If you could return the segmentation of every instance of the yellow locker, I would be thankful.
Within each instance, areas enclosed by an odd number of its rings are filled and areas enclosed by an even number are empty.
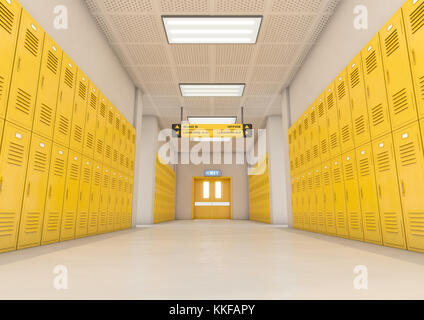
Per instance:
[[[298,137],[298,141],[297,148],[299,156],[299,169],[298,169],[300,173],[303,173],[305,169],[305,149],[303,133],[303,123],[302,118],[299,118],[299,120],[297,122]]]
[[[301,175],[300,175],[296,177],[296,208],[297,224],[297,228],[299,229],[303,229],[303,224],[304,218],[302,208],[302,182]]]
[[[30,130],[32,129],[36,98],[40,69],[41,59],[43,48],[43,44],[45,32],[26,11],[23,8],[16,49],[16,53],[14,67],[11,80],[10,88],[10,92],[6,114],[6,120],[12,122]]]
[[[91,193],[89,210],[88,225],[88,235],[92,235],[97,234],[98,227],[99,223],[100,198],[101,186],[103,172],[102,163],[98,162],[94,162],[93,171],[93,175],[91,189]]]
[[[3,139],[0,155],[0,204],[0,252],[16,250],[19,223],[26,173],[30,141],[31,136],[30,132],[11,123],[5,122],[4,126]]]
[[[349,235],[351,239],[359,240],[363,240],[362,214],[360,201],[358,181],[358,177],[357,173],[355,151],[353,151],[346,153],[342,156],[343,162],[343,168],[345,188],[346,208],[347,213],[348,217]]]
[[[88,221],[89,209],[91,194],[91,186],[93,170],[93,164],[91,159],[83,155],[82,159],[80,184],[79,187],[79,196],[77,208],[76,222],[76,226],[75,233],[76,238],[87,236],[88,228]]]
[[[340,140],[338,110],[337,101],[335,95],[335,81],[333,81],[330,86],[326,89],[325,93],[325,97],[327,110],[327,122],[329,142],[330,153],[331,157],[339,156],[341,152],[340,144]]]
[[[337,102],[339,117],[339,128],[341,145],[341,149],[342,153],[344,153],[353,149],[354,149],[354,144],[352,123],[351,110],[349,90],[349,83],[347,77],[347,68],[341,72],[337,78],[335,83],[337,94]]]
[[[112,165],[113,147],[114,122],[114,113],[113,106],[109,105],[107,113],[107,117],[105,133],[105,146],[104,159],[104,163],[110,166]]]
[[[290,173],[291,177],[293,177],[295,173],[294,172],[294,161],[293,140],[293,132],[292,128],[290,128],[288,134],[289,152],[289,161]]]
[[[342,156],[337,156],[339,157],[333,158],[332,164],[332,174],[333,194],[334,208],[336,223],[337,236],[342,237],[349,238],[349,226],[346,208],[346,198],[344,182],[343,176],[342,161]]]
[[[44,216],[41,244],[48,244],[58,242],[60,237],[64,195],[68,160],[68,149],[56,143],[53,143],[52,149],[48,183]]]
[[[319,134],[318,117],[315,105],[311,105],[310,116],[310,124],[311,140],[312,166],[316,166],[320,164],[321,162],[319,148]]]
[[[97,111],[99,103],[99,91],[95,86],[90,80],[89,91],[89,95],[87,109],[86,113],[85,132],[83,151],[84,155],[85,155],[91,158],[94,156],[95,142],[96,127],[97,115]]]
[[[303,137],[304,141],[303,143],[304,147],[305,169],[310,169],[312,165],[312,152],[311,148],[312,146],[311,141],[312,135],[311,137],[310,124],[310,120],[309,116],[310,112],[310,109],[308,109],[301,118],[303,122],[303,130],[304,128]]]
[[[330,151],[328,137],[328,126],[327,113],[325,99],[325,93],[322,93],[316,102],[316,107],[318,114],[319,135],[320,137],[320,147],[319,149],[320,153],[321,161],[325,161],[329,160],[330,156]]]
[[[60,70],[62,62],[62,50],[51,38],[47,33],[45,36],[44,45],[41,63],[40,75],[40,79],[38,83],[38,88],[33,125],[33,132],[47,138],[52,139],[54,130],[54,126],[60,77]]]
[[[356,150],[356,157],[358,172],[358,179],[361,202],[363,224],[364,240],[371,243],[382,244],[382,238],[380,220],[380,216],[376,183],[372,147],[371,143],[367,143]]]
[[[376,34],[373,38],[362,50],[362,58],[364,74],[364,78],[366,89],[366,99],[367,99],[371,138],[381,137],[391,132],[391,126],[388,105],[386,86],[384,78],[385,71],[383,65],[379,34]]]
[[[0,149],[1,151],[2,142],[3,132],[4,124],[4,120],[2,119],[0,119]]]
[[[424,25],[424,0],[408,0],[402,7],[406,29],[406,33],[412,70],[418,109],[419,118],[424,118],[424,62],[421,60],[424,55],[424,28],[422,28]]]
[[[132,127],[130,123],[127,120],[127,150],[125,154],[125,165],[126,173],[128,176],[131,172],[131,162],[130,162],[132,151],[131,140],[132,134],[132,130],[131,132]]]
[[[116,204],[114,222],[114,230],[120,230],[122,226],[121,227],[122,219],[123,199],[122,195],[123,193],[124,186],[123,181],[124,183],[122,174],[118,173],[117,172],[118,178],[118,188],[116,194]]]
[[[293,133],[294,147],[293,146],[294,152],[294,171],[295,175],[298,175],[300,172],[300,153],[298,144],[298,139],[297,122],[295,122],[294,125]]]
[[[70,149],[69,150],[67,173],[65,188],[61,226],[60,239],[61,241],[75,239],[75,232],[77,209],[78,204],[79,200],[79,188],[81,173],[82,159],[81,154]]]
[[[136,141],[136,130],[133,126],[132,130],[131,139],[131,143],[132,147],[130,155],[130,175],[133,176],[134,174],[135,164],[134,166],[135,161],[135,157]]]
[[[14,63],[16,46],[17,39],[22,8],[17,0],[0,0],[0,10],[2,17],[0,27],[0,41],[1,45],[0,56],[0,119],[4,119],[6,115],[6,110],[11,77]]]
[[[321,171],[322,171],[321,165],[315,167],[314,174],[314,191],[316,206],[316,231],[321,233],[325,233],[326,232],[325,223],[325,213],[324,198],[324,194],[322,182],[322,175]]]
[[[391,133],[372,142],[375,167],[375,175],[376,179],[381,220],[381,224],[383,240],[384,245],[406,249],[406,243],[404,229],[404,221],[400,197],[398,179],[392,135]]]
[[[310,221],[309,230],[312,231],[316,231],[317,225],[317,201],[314,184],[314,170],[310,169],[307,174],[307,180],[308,184],[307,186],[308,190],[309,210],[309,223]]]
[[[393,133],[398,172],[399,177],[400,191],[404,214],[407,242],[409,250],[424,251],[424,205],[422,193],[422,187],[424,183],[424,158],[422,142],[420,130],[418,122],[414,123]]]
[[[71,59],[63,51],[63,57],[62,62],[60,79],[56,114],[54,134],[52,140],[66,147],[70,146],[69,145],[73,108],[74,91],[75,87],[77,68]]]
[[[305,173],[301,175],[301,213],[303,216],[303,220],[302,218],[303,224],[303,230],[309,230],[310,226],[309,204],[309,197],[307,183],[308,183],[306,174]]]
[[[110,192],[110,169],[107,165],[103,165],[102,173],[101,190],[100,198],[99,211],[98,233],[100,234],[106,232],[107,226],[108,212]]]
[[[69,148],[81,154],[83,150],[83,142],[85,130],[85,120],[87,107],[87,103],[89,98],[88,92],[89,88],[89,81],[84,73],[78,67],[76,83],[76,88],[74,98],[72,118],[71,134],[70,139]]]
[[[20,223],[18,242],[18,249],[41,245],[42,229],[45,203],[49,168],[51,152],[51,143],[49,139],[33,134],[31,139],[26,181],[25,182],[24,192]]]
[[[132,177],[128,177],[129,181],[129,191],[127,195],[128,199],[127,219],[127,223],[126,228],[131,228],[132,224],[132,211],[133,193],[133,179]]]
[[[322,189],[324,200],[324,207],[325,229],[325,233],[333,235],[336,235],[337,232],[336,227],[336,220],[335,211],[334,194],[332,180],[332,161],[328,161],[322,164]]]
[[[401,8],[380,31],[380,37],[382,48],[383,61],[385,70],[385,78],[388,95],[389,108],[391,119],[392,129],[395,130],[409,123],[417,120],[417,112],[410,64],[407,46],[403,18]]]
[[[114,107],[114,119],[115,125],[114,123],[113,140],[113,149],[112,166],[116,169],[118,169],[120,164],[120,156],[121,136],[120,132],[121,126],[121,116],[118,110]]]
[[[297,206],[296,199],[297,195],[296,192],[296,177],[291,176],[291,202],[292,220],[294,228],[298,228],[297,223]]]
[[[106,117],[107,111],[109,104],[107,100],[104,95],[100,93],[100,102],[98,110],[97,118],[96,123],[96,141],[94,157],[97,161],[103,162],[104,158],[105,141],[106,123]]]
[[[368,110],[365,91],[361,52],[350,63],[347,68],[349,84],[349,88],[352,116],[352,121],[354,140],[355,145],[358,146],[370,142],[370,134]]]
[[[117,201],[118,177],[117,171],[114,169],[112,169],[110,175],[110,181],[109,198],[107,222],[106,230],[109,232],[113,231],[114,229],[115,216],[116,216]]]

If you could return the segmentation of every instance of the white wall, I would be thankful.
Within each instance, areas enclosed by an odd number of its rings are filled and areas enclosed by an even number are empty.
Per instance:
[[[341,0],[339,5],[325,30],[302,66],[299,72],[290,86],[290,100],[291,124],[293,124],[331,82],[347,65],[373,37],[403,4],[406,0]],[[368,9],[368,30],[358,30],[354,28],[354,8],[358,5],[365,5]]]
[[[121,65],[113,50],[109,45],[104,35],[98,28],[83,0],[18,0],[21,4],[57,43],[66,53],[83,71],[124,116],[127,120],[134,124],[134,114],[135,86],[126,71]],[[53,9],[58,5],[63,5],[68,8],[69,26],[68,30],[55,30],[53,23],[55,16]]]

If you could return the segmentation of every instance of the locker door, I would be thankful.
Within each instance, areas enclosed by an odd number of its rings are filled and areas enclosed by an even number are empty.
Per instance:
[[[422,188],[424,181],[424,157],[423,153],[420,129],[418,123],[414,123],[393,133],[394,138],[395,152],[397,163],[401,197],[403,206],[407,241],[409,250],[424,251],[424,203],[422,197]]]
[[[108,210],[107,223],[106,229],[108,233],[114,230],[114,224],[116,212],[117,202],[117,194],[118,182],[118,178],[116,170],[112,169],[110,175],[110,182]]]
[[[99,209],[100,214],[99,212],[98,234],[106,232],[107,225],[108,211],[109,202],[110,182],[110,169],[107,165],[103,165],[102,175],[101,188],[100,200]]]
[[[331,157],[339,156],[341,152],[340,145],[339,123],[338,112],[338,108],[336,99],[335,94],[335,81],[333,81],[331,85],[325,91],[327,111],[327,121],[329,141],[330,153]]]
[[[103,172],[102,164],[98,161],[94,163],[93,170],[93,175],[91,189],[91,194],[89,210],[88,227],[88,235],[92,235],[97,234],[99,218],[100,200],[101,185]]]
[[[44,45],[41,63],[40,75],[40,79],[38,83],[38,89],[34,117],[33,128],[33,132],[47,138],[52,139],[54,130],[54,124],[56,112],[57,100],[60,76],[60,69],[62,61],[62,51],[56,43],[51,38],[47,33],[45,36]]]
[[[0,56],[0,119],[4,119],[6,115],[6,110],[11,77],[14,63],[17,38],[18,36],[19,25],[22,8],[17,0],[0,0],[0,41],[1,45]]]
[[[382,49],[383,60],[385,71],[385,78],[388,95],[390,116],[393,131],[413,121],[417,120],[417,110],[415,100],[411,70],[406,41],[403,19],[401,10],[400,9],[380,31],[380,37]]]
[[[310,123],[311,129],[310,127],[311,135],[311,143],[312,161],[312,165],[315,166],[319,165],[321,162],[319,150],[319,136],[318,117],[317,112],[314,105],[311,107],[310,118]]]
[[[75,85],[77,68],[71,59],[63,51],[63,57],[62,62],[60,79],[56,114],[54,134],[52,140],[68,148],[69,145],[73,108],[74,91],[76,84]]]
[[[298,228],[297,219],[297,207],[296,196],[297,198],[296,189],[296,177],[291,177],[291,203],[292,207],[293,223],[294,228]]]
[[[334,200],[334,194],[332,180],[332,161],[328,161],[322,164],[322,176],[324,200],[325,227],[325,233],[333,235],[336,235],[336,222]]]
[[[383,65],[379,34],[376,34],[370,42],[366,45],[362,51],[363,62],[364,78],[366,89],[366,97],[368,105],[368,111],[370,127],[370,131],[372,139],[388,134],[391,130],[391,126],[388,105],[386,86],[384,78],[385,71]]]
[[[410,60],[412,68],[412,72],[415,88],[419,117],[424,118],[424,63],[421,58],[424,56],[424,28],[422,28],[424,25],[424,0],[408,0],[402,7],[406,29],[406,34],[408,43]]]
[[[88,222],[89,208],[91,196],[91,188],[93,169],[93,164],[91,159],[87,157],[83,156],[82,159],[82,168],[79,189],[79,197],[77,209],[76,224],[76,230],[75,232],[76,238],[87,236],[88,228]]]
[[[309,202],[308,181],[307,177],[306,173],[301,175],[301,181],[302,186],[301,201],[301,205],[303,217],[303,230],[310,230],[310,223]]]
[[[320,165],[315,168],[314,173],[314,192],[316,199],[316,231],[321,233],[325,233],[325,216],[324,197],[324,193],[323,189],[322,180],[321,165]]]
[[[130,156],[130,172],[131,178],[134,174],[135,165],[134,167],[135,160],[135,152],[136,146],[135,148],[136,138],[136,129],[134,128],[132,128],[132,133],[131,138],[132,148]]]
[[[0,149],[2,145],[3,130],[4,126],[4,120],[2,119],[0,119]]]
[[[110,166],[112,165],[113,145],[114,120],[114,114],[112,105],[109,105],[109,107],[107,113],[107,118],[105,136],[105,148],[104,159],[104,163]]]
[[[23,8],[22,13],[16,50],[16,56],[11,79],[9,100],[6,115],[7,120],[30,130],[32,129],[36,98],[40,69],[41,59],[43,48],[43,44],[45,32]]]
[[[304,131],[303,134],[304,143],[303,141],[304,149],[305,165],[305,169],[310,169],[312,165],[312,152],[311,148],[312,146],[311,141],[312,135],[311,137],[310,124],[310,120],[309,116],[310,110],[309,108],[304,114],[302,118]]]
[[[22,208],[20,222],[20,227],[18,241],[18,249],[41,245],[42,229],[45,203],[49,168],[51,152],[51,142],[46,138],[33,134],[31,139],[26,181],[25,185]]]
[[[289,152],[289,162],[290,172],[290,176],[293,177],[294,173],[294,159],[293,142],[293,133],[291,128],[290,127],[288,134]]]
[[[80,154],[70,149],[69,150],[67,173],[65,188],[61,226],[60,239],[61,241],[74,239],[75,235],[76,217],[79,198],[79,188],[81,173],[81,166],[82,158]]]
[[[26,173],[29,152],[30,136],[30,132],[11,123],[6,122],[4,126],[3,141],[0,154],[0,201],[1,205],[0,210],[0,252],[8,251],[16,249],[19,223]]]
[[[100,104],[98,110],[97,118],[96,123],[96,143],[94,157],[98,161],[103,162],[104,156],[105,141],[106,123],[106,115],[108,106],[108,102],[106,98],[100,93]]]
[[[349,232],[349,238],[363,241],[362,215],[359,192],[358,179],[357,173],[355,151],[352,151],[343,155],[343,168],[345,187],[346,206],[348,218]]]
[[[337,156],[339,157],[333,158],[332,165],[332,172],[333,196],[335,216],[336,220],[336,224],[337,236],[346,238],[349,237],[348,220],[346,209],[346,198],[342,166],[342,156]]]
[[[129,177],[129,185],[128,202],[129,200],[128,207],[128,217],[127,228],[131,228],[132,224],[132,211],[133,193],[133,178],[131,177]]]
[[[352,114],[352,120],[354,140],[355,145],[359,146],[370,141],[370,134],[368,109],[365,92],[361,53],[359,53],[351,62],[347,68],[349,84],[350,99]]]
[[[63,205],[68,159],[68,149],[56,143],[53,143],[52,149],[48,183],[44,216],[41,244],[48,244],[58,242],[60,237],[61,222],[62,218]]]
[[[296,198],[297,218],[298,228],[302,230],[304,229],[304,224],[303,226],[304,219],[302,201],[302,182],[301,175],[298,175],[296,179],[296,193],[297,197]]]
[[[95,142],[96,125],[97,117],[97,111],[99,103],[99,91],[90,80],[89,93],[89,98],[87,107],[85,127],[85,132],[83,154],[91,158],[94,156]]]
[[[297,121],[298,139],[298,143],[299,163],[299,172],[301,172],[301,173],[305,171],[305,147],[304,142],[305,140],[303,136],[303,123],[302,119],[299,119],[298,123]]]
[[[132,151],[131,142],[132,133],[131,129],[132,127],[128,121],[127,122],[127,150],[125,154],[125,166],[126,172],[125,170],[126,175],[129,175],[131,172],[131,168],[130,159]]]
[[[325,161],[329,160],[330,156],[329,144],[328,139],[328,124],[326,107],[325,100],[325,94],[322,94],[318,99],[316,103],[318,114],[319,135],[320,137],[320,151],[321,161]]]
[[[82,71],[83,70],[78,69],[77,73],[76,88],[74,98],[72,120],[71,132],[69,148],[79,153],[82,153],[83,147],[83,142],[85,130],[85,120],[87,107],[88,95],[88,90],[89,82],[86,76]]]
[[[120,157],[121,136],[120,134],[121,120],[121,116],[119,112],[115,107],[114,109],[114,119],[115,125],[114,123],[113,140],[113,150],[112,165],[115,169],[119,169]]]
[[[358,176],[363,222],[364,240],[371,243],[382,244],[382,240],[379,209],[374,166],[372,147],[371,143],[369,143],[357,149],[356,156],[358,172]]]
[[[314,232],[316,231],[317,223],[317,199],[314,188],[314,171],[312,168],[308,173],[307,180],[308,178],[308,189],[309,211],[310,223],[309,230]]]
[[[339,115],[339,125],[341,144],[341,149],[342,153],[352,150],[354,147],[353,133],[351,111],[350,99],[349,90],[349,83],[347,77],[347,71],[345,68],[337,78],[335,85],[336,85],[337,95],[337,103]]]
[[[117,173],[118,177],[118,188],[116,194],[116,204],[114,222],[114,229],[115,231],[121,229],[122,215],[122,210],[123,202],[122,198],[123,188],[124,187],[123,182],[123,178],[122,174]]]

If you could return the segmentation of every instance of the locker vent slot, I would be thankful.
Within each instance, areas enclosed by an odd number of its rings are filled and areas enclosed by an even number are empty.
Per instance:
[[[345,176],[346,180],[353,180],[354,178],[353,168],[353,164],[351,163],[347,164],[346,163],[345,170]]]
[[[24,161],[24,146],[13,142],[10,142],[10,144],[8,154],[8,163],[12,165],[18,166],[22,166],[22,165]]]
[[[314,145],[313,148],[313,158],[316,159],[319,157],[319,149],[318,145]]]
[[[80,81],[79,84],[79,96],[85,101],[86,99],[87,87],[84,83]]]
[[[360,218],[358,212],[349,212],[349,224],[351,229],[356,230],[360,230],[361,228]]]
[[[414,236],[420,237],[424,237],[424,212],[408,212],[408,218],[410,234]]]
[[[359,135],[364,133],[365,131],[365,123],[364,116],[360,116],[355,120],[355,124],[356,134]]]
[[[39,151],[37,151],[35,152],[34,161],[34,170],[41,172],[45,172],[46,168],[47,160],[47,154],[44,153]]]
[[[305,119],[304,121],[304,125],[305,131],[308,130],[309,126],[309,122],[308,119]],[[126,129],[124,125],[122,128],[122,134],[125,135],[125,134]]]
[[[386,53],[387,57],[389,57],[400,47],[398,35],[398,31],[396,30],[395,30],[385,39]]]
[[[79,178],[79,165],[74,163],[71,164],[70,173],[70,178],[73,180],[77,181]]]
[[[350,130],[348,125],[347,125],[342,128],[342,142],[345,143],[349,141],[350,139]]]
[[[115,126],[116,130],[119,130],[120,128],[120,120],[118,119],[116,119]],[[300,125],[299,130],[299,135],[303,134],[301,132],[302,128]]]
[[[351,86],[352,90],[354,88],[360,83],[359,70],[357,67],[351,74],[350,77],[351,75]]]
[[[114,124],[113,123],[113,112],[109,111],[109,113],[108,120],[110,125]]]
[[[384,219],[384,223],[386,232],[391,233],[399,233],[399,228],[398,221],[396,213],[388,212],[384,212],[383,215]]]
[[[333,151],[336,147],[337,148],[338,143],[337,142],[337,133],[334,133],[330,135],[330,142],[331,148]]]
[[[372,120],[373,124],[375,127],[384,122],[384,118],[383,107],[381,103],[373,108],[372,109]]]
[[[118,160],[118,151],[114,149],[113,154],[113,162],[117,162]]]
[[[318,174],[316,174],[315,179],[315,188],[320,188],[321,184],[320,183],[320,175]]]
[[[15,212],[0,212],[0,238],[3,238],[12,236],[14,232],[15,220]]]
[[[301,123],[299,126],[298,132],[299,130],[299,137],[303,135],[303,128]],[[117,122],[116,129],[119,130],[119,126]]]
[[[316,111],[312,111],[311,114],[311,125],[314,125],[316,122]],[[130,136],[130,132],[128,132],[129,134]]]
[[[56,158],[55,160],[54,171],[54,175],[59,177],[63,177],[65,172],[65,161],[59,158]]]
[[[18,88],[17,96],[16,101],[16,109],[26,114],[27,115],[29,115],[31,107],[31,95],[22,90],[23,89]]]
[[[346,95],[346,91],[344,82],[341,82],[338,86],[338,98],[339,100],[344,99],[342,98]]]
[[[321,152],[322,154],[326,154],[328,150],[327,147],[327,141],[328,140],[324,139],[321,142]]]
[[[410,14],[410,18],[412,30],[413,34],[414,34],[420,29],[424,26],[424,3],[422,3]]]
[[[385,152],[378,153],[377,156],[377,167],[380,173],[390,171],[390,165],[389,152],[387,151],[383,151]]]
[[[40,118],[40,122],[50,127],[51,126],[52,118],[52,112],[53,112],[52,108],[48,107],[46,104],[42,103],[41,105]]]
[[[108,159],[111,159],[111,147],[110,145],[106,145],[105,153],[105,157]]]
[[[24,46],[30,53],[36,57],[37,57],[38,53],[38,50],[39,40],[28,28],[26,31],[26,34]]]
[[[330,110],[334,105],[334,96],[332,92],[327,98],[327,109]]]
[[[0,74],[0,100],[2,96],[2,95],[4,91],[4,76],[3,78]]]
[[[97,153],[101,155],[102,153],[103,155],[103,141],[100,139],[98,139],[97,142]]]
[[[408,101],[406,87],[395,94],[393,96],[393,105],[394,113],[397,114],[398,114],[408,109]]]
[[[12,33],[13,24],[14,20],[14,14],[2,3],[0,3],[0,25],[4,30],[10,34]]]
[[[340,183],[341,181],[341,172],[340,168],[334,168],[333,172],[334,182],[336,183]]]
[[[308,179],[308,189],[311,190],[313,189],[313,178],[311,175]]]
[[[47,223],[47,231],[53,232],[51,231],[57,231],[59,227],[59,213],[57,212],[51,212],[48,214]]]
[[[91,177],[90,172],[91,174],[90,169],[90,168],[85,167],[83,173],[83,179],[84,183],[85,183],[89,184],[90,182],[90,175]]]
[[[100,114],[102,118],[106,118],[106,105],[102,102],[100,106]]]
[[[58,66],[59,60],[53,52],[49,50],[48,55],[47,63],[47,67],[52,73],[56,75],[57,73]]]
[[[300,157],[300,165],[303,166],[304,164],[304,154],[301,154]]]
[[[288,136],[289,145],[293,144],[292,143],[292,136],[290,133]]]
[[[75,226],[74,221],[74,212],[72,211],[70,212],[65,212],[64,221],[63,225],[65,230],[72,230],[74,227]]]
[[[295,161],[296,169],[300,168],[299,167],[299,158],[297,157],[296,156]]]
[[[95,111],[96,109],[97,101],[97,97],[92,93],[91,92],[90,105]]]
[[[124,166],[125,164],[124,155],[122,154],[120,154],[120,162],[121,166]],[[308,153],[306,152],[305,152],[306,154]],[[307,156],[306,157],[307,159]]]
[[[103,187],[107,189],[109,188],[109,176],[105,174],[104,176],[103,183]]]
[[[64,135],[68,135],[69,127],[69,120],[65,117],[61,115],[60,114],[59,126],[58,130],[60,131],[58,132]]]
[[[336,216],[337,229],[344,230],[346,226],[345,221],[345,212],[337,212]]]
[[[40,212],[29,212],[27,215],[27,220],[25,223],[24,232],[28,234],[29,233],[36,233],[39,229],[39,225],[41,216]]]
[[[98,172],[95,173],[94,181],[95,185],[98,185],[96,186],[100,185],[101,178],[101,174]]]
[[[129,158],[127,157],[125,157],[125,167],[128,168],[129,168]]]
[[[304,179],[302,182],[302,191],[306,191],[306,182]]]
[[[301,192],[301,185],[299,181],[297,184],[297,191],[298,193]]]
[[[65,76],[64,80],[66,85],[70,88],[72,89],[73,87],[73,83],[74,75],[67,67],[65,71]]]
[[[377,215],[373,212],[365,212],[364,215],[365,225],[365,229],[368,231],[374,232],[377,231],[377,222],[375,216]]]
[[[308,164],[311,160],[311,152],[312,151],[308,150],[306,152],[306,161]]]
[[[365,177],[370,175],[370,169],[369,160],[368,158],[364,158],[359,161],[359,165],[360,173],[362,177]]]
[[[94,139],[92,134],[88,132],[87,134],[86,147],[90,149],[93,149]]]
[[[74,127],[74,141],[78,142],[79,144],[82,140],[82,128],[80,126],[76,125]]]
[[[111,188],[112,190],[116,190],[117,185],[116,182],[116,178],[112,178]]]
[[[367,74],[369,75],[370,74],[377,68],[377,62],[376,53],[377,52],[373,51],[372,52],[366,59]]]
[[[320,103],[318,107],[318,114],[319,118],[323,117],[324,115],[324,103]]]
[[[400,146],[400,155],[401,165],[403,166],[407,166],[416,164],[417,159],[416,158],[415,146],[413,142],[411,142]]]

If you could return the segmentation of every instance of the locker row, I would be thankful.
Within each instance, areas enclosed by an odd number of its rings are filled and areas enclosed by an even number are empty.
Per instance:
[[[271,223],[270,207],[269,182],[268,153],[263,158],[259,160],[257,164],[250,170],[248,174],[249,184],[249,202],[250,220],[266,223]]]
[[[161,159],[158,153],[156,156],[155,184],[154,212],[154,223],[158,223],[175,220],[175,188],[176,176],[175,172],[171,167],[171,166]]]

